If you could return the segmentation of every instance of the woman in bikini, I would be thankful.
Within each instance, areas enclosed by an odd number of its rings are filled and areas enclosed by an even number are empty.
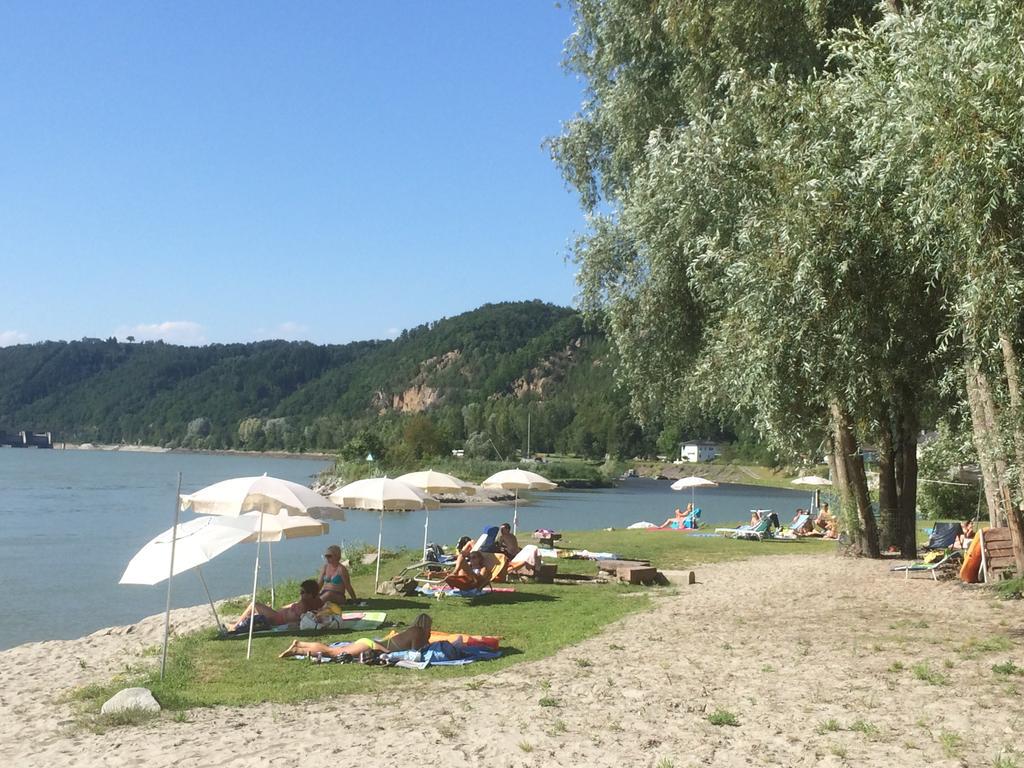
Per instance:
[[[404,650],[416,650],[428,645],[432,625],[432,621],[429,615],[422,613],[417,616],[412,625],[399,632],[392,632],[380,639],[361,638],[351,643],[340,646],[330,646],[317,642],[307,642],[296,640],[284,651],[278,657],[285,658],[290,656],[319,654],[334,658],[343,655],[358,656],[365,651],[386,652]]]
[[[353,601],[357,600],[348,570],[341,562],[341,551],[339,545],[330,545],[324,553],[325,563],[318,577],[318,582],[320,589],[320,598],[325,602],[331,602],[344,606],[346,592]]]

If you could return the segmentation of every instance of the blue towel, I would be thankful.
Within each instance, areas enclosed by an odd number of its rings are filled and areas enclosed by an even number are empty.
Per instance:
[[[388,661],[403,661],[415,663],[418,668],[425,668],[429,666],[458,666],[484,660],[491,660],[501,657],[501,652],[475,646],[457,645],[447,641],[441,641],[430,644],[421,650],[397,651],[386,654]]]

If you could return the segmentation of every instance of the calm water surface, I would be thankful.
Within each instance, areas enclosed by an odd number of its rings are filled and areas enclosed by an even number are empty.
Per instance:
[[[127,624],[164,609],[167,583],[152,587],[117,584],[130,558],[154,535],[172,526],[177,475],[181,471],[183,494],[231,477],[267,474],[307,484],[328,462],[317,460],[189,454],[0,449],[0,616],[0,649],[35,640],[75,638],[107,626]],[[670,491],[668,482],[633,478],[615,489],[595,491],[563,491],[533,494],[520,507],[520,528],[586,529],[624,527],[641,519],[659,523],[690,499],[690,494]],[[377,541],[378,514],[349,510],[346,522],[332,522],[328,537],[286,541],[272,547],[275,579],[309,577],[320,566],[323,548],[327,543],[352,544]],[[784,513],[807,504],[810,496],[804,492],[729,485],[697,492],[706,525],[746,518],[753,507],[769,507]],[[486,525],[512,519],[512,508],[449,506],[430,514],[430,540],[453,543],[461,534],[476,534]],[[239,545],[220,556],[202,569],[215,599],[241,594],[250,590],[255,545]],[[424,513],[387,513],[384,523],[384,548],[422,545]],[[172,603],[177,608],[206,601],[199,579],[191,571],[174,579]],[[261,567],[261,581],[268,581],[268,572]]]

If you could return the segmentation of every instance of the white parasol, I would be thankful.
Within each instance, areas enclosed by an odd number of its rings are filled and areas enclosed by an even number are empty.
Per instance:
[[[481,486],[485,488],[497,488],[515,491],[513,523],[513,533],[517,533],[518,523],[518,490],[551,490],[557,487],[556,484],[536,473],[516,468],[497,472],[483,481]]]

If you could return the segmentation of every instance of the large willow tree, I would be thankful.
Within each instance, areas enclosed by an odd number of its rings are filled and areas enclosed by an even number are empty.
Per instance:
[[[635,395],[638,409],[700,397],[706,406],[744,410],[774,446],[791,453],[807,452],[827,437],[850,531],[858,550],[876,556],[880,541],[857,448],[858,437],[877,439],[883,455],[883,540],[913,554],[917,430],[934,359],[936,299],[923,276],[901,269],[887,235],[892,212],[866,194],[843,103],[831,92],[831,65],[823,41],[835,28],[874,22],[872,3],[580,3],[568,63],[586,76],[592,92],[582,112],[554,143],[556,159],[594,217],[592,232],[578,243],[583,306],[604,318],[623,360],[620,372]]]
[[[971,415],[974,439],[980,457],[991,522],[1010,525],[1019,572],[1024,573],[1024,524],[1019,507],[1024,500],[1024,405],[1021,393],[1021,309],[1024,298],[1024,78],[1024,7],[1016,0],[934,0],[845,37],[836,50],[847,65],[835,86],[851,107],[867,181],[901,217],[900,239],[915,257],[914,266],[932,274],[941,287],[947,322],[942,340],[958,357],[947,369],[961,379]]]

